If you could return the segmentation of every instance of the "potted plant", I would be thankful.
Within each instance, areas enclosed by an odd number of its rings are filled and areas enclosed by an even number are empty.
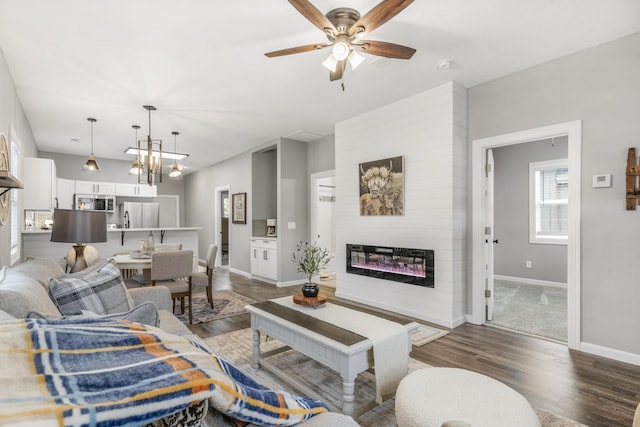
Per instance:
[[[292,255],[292,261],[298,264],[297,272],[303,272],[307,277],[307,283],[302,287],[302,292],[305,297],[316,297],[319,290],[317,284],[312,283],[313,276],[318,274],[321,269],[326,267],[332,257],[326,248],[322,248],[317,245],[302,241],[296,245],[296,249]]]

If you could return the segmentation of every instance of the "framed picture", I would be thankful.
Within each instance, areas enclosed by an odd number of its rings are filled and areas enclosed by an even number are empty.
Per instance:
[[[236,193],[232,195],[232,223],[237,224],[246,224],[246,193]]]
[[[367,162],[359,164],[359,181],[360,191],[359,204],[360,216],[366,216],[370,215],[377,216],[389,216],[404,215],[404,168],[402,155],[396,157]]]

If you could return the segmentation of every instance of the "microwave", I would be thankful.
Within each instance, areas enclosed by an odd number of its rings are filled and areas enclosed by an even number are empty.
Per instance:
[[[76,194],[74,198],[74,208],[77,209],[98,211],[115,212],[115,196],[106,196],[88,195]]]

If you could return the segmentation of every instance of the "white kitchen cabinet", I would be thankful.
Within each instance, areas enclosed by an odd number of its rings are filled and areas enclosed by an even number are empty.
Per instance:
[[[24,188],[22,195],[23,199],[23,208],[26,210],[40,210],[51,211],[56,207],[57,189],[57,178],[54,160],[42,158],[23,157],[23,170],[28,171],[23,174],[22,180]]]
[[[75,181],[75,194],[92,195],[108,195],[112,196],[116,194],[116,184],[107,182],[83,181]]]
[[[273,280],[278,280],[277,247],[277,241],[273,239],[264,239],[256,238],[251,240],[251,274]]]
[[[134,197],[157,197],[157,185],[150,186],[147,184],[138,184],[117,183],[115,186],[115,196]]]
[[[74,204],[75,182],[74,180],[59,178],[58,177],[57,182],[58,189],[57,194],[58,200],[57,207],[61,209],[74,209]]]

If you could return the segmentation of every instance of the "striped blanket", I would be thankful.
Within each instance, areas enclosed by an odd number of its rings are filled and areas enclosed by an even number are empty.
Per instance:
[[[64,426],[143,425],[166,417],[208,398],[209,404],[232,418],[260,425],[293,425],[327,410],[324,404],[314,399],[297,397],[281,391],[272,391],[258,384],[221,358],[183,337],[168,334],[157,328],[125,321],[92,319],[58,320],[21,319],[0,322],[0,425]]]

